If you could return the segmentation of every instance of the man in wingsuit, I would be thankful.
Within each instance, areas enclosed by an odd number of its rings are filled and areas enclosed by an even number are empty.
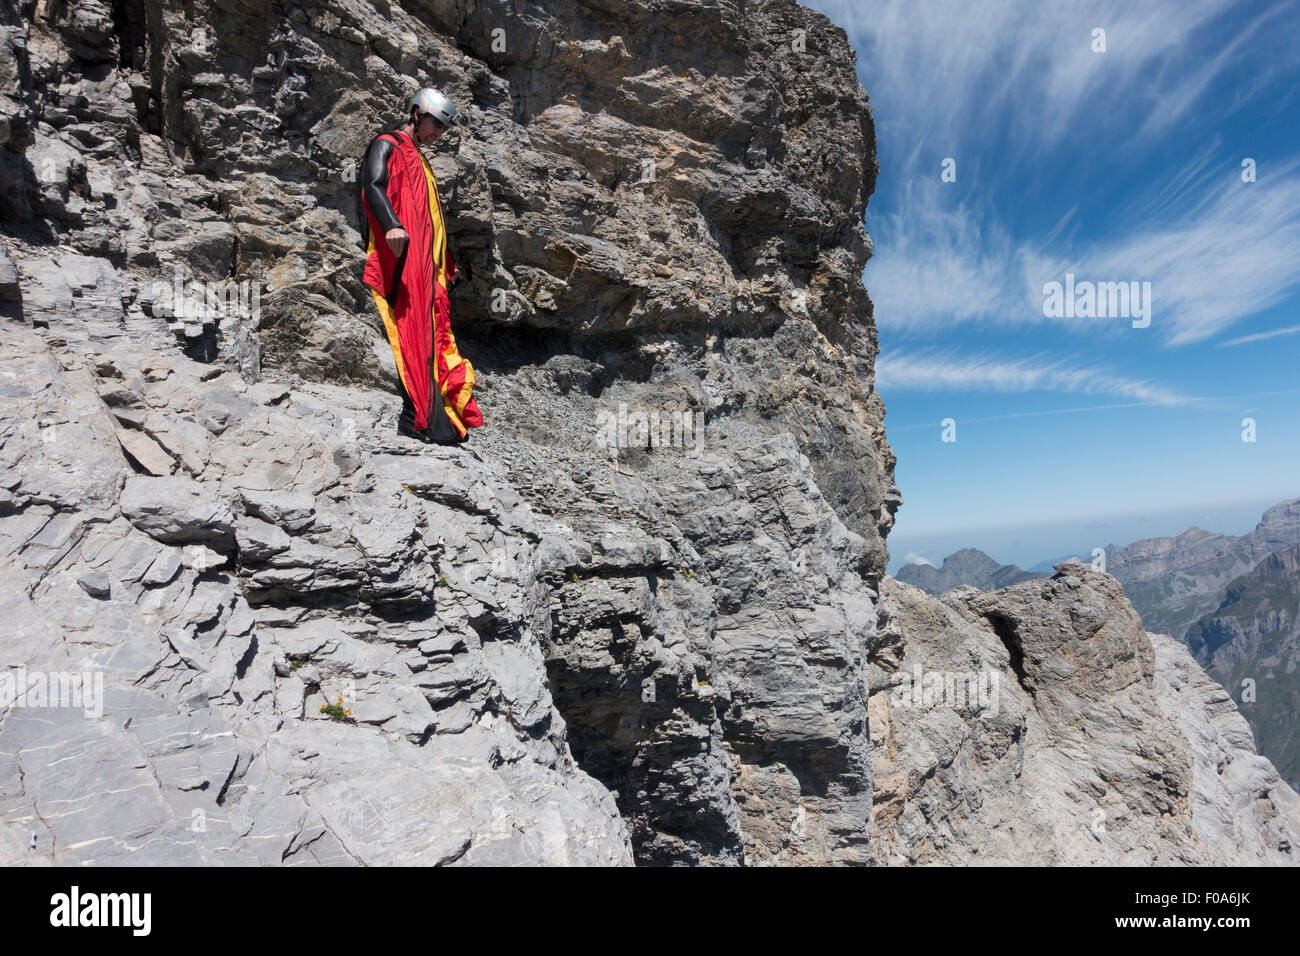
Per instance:
[[[468,439],[468,429],[484,425],[473,394],[475,379],[472,365],[460,356],[450,326],[449,289],[465,279],[448,251],[442,204],[434,175],[420,147],[438,140],[448,128],[464,120],[447,96],[434,88],[422,88],[411,99],[405,126],[379,135],[369,145],[358,179],[358,218],[368,255],[363,275],[382,318],[404,391],[402,411],[398,420],[398,433],[427,442],[455,445]]]

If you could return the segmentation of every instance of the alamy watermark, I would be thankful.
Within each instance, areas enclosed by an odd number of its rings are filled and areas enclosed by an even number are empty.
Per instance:
[[[104,700],[103,671],[57,671],[45,672],[19,667],[0,671],[0,712],[12,705],[20,707],[66,708],[81,708],[87,718],[96,719],[102,716]]]
[[[98,893],[81,891],[79,885],[72,885],[67,893],[57,893],[50,897],[51,910],[49,920],[51,926],[56,928],[99,927],[129,928],[136,937],[149,936],[151,931],[152,894],[147,892]]]
[[[941,706],[967,711],[982,718],[995,718],[999,710],[1001,675],[999,671],[987,669],[969,672],[924,671],[919,663],[913,665],[911,673],[901,672],[901,681],[893,686],[890,692],[890,705],[896,708],[933,708]]]
[[[257,279],[238,281],[232,279],[213,281],[186,278],[183,270],[176,268],[172,283],[159,281],[152,284],[151,297],[153,314],[160,317],[215,322],[225,318],[241,318],[251,320],[252,327],[256,328],[260,322],[261,281]]]
[[[627,402],[620,402],[617,409],[601,409],[597,412],[595,441],[597,445],[615,451],[620,448],[654,448],[667,447],[687,449],[697,452],[702,449],[705,435],[705,425],[702,412],[678,407],[641,409],[636,407],[630,410]]]
[[[1042,290],[1044,296],[1043,315],[1050,318],[1131,318],[1133,328],[1145,328],[1150,325],[1152,310],[1152,283],[1148,281],[1098,282],[1076,280],[1073,273],[1067,273],[1064,283],[1053,281],[1045,283]]]

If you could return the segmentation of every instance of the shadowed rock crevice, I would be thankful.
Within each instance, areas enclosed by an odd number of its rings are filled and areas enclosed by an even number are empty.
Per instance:
[[[551,693],[568,728],[568,738],[576,763],[615,793],[620,811],[630,827],[634,856],[640,865],[737,864],[743,861],[742,837],[730,791],[730,766],[720,738],[712,698],[696,677],[694,659],[676,657],[653,632],[654,618],[635,613],[630,604],[615,618],[574,620],[590,606],[590,589],[599,588],[607,600],[620,595],[657,603],[644,581],[596,578],[564,586],[545,654]]]
[[[1018,684],[1027,692],[1033,694],[1033,687],[1026,674],[1023,648],[1014,624],[1004,615],[994,613],[985,615],[995,634],[1009,654],[1009,664]]]

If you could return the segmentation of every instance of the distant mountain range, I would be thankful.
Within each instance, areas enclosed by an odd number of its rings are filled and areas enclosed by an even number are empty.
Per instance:
[[[940,568],[925,564],[909,564],[902,567],[895,576],[896,579],[936,596],[958,585],[970,585],[983,590],[997,590],[1028,580],[1045,577],[1043,573],[1024,571],[1014,565],[1002,565],[979,549],[965,548],[947,557]]]
[[[1204,615],[1216,611],[1230,582],[1250,571],[1272,553],[1300,542],[1300,499],[1292,499],[1267,509],[1254,531],[1241,536],[1219,534],[1192,527],[1174,536],[1145,539],[1120,548],[1110,544],[1106,550],[1106,570],[1120,581],[1127,596],[1142,617],[1147,630],[1184,639],[1188,629]]]
[[[1300,615],[1300,544],[1269,554],[1249,572],[1229,583],[1219,607],[1194,623],[1185,635],[1185,642],[1209,673],[1240,701],[1240,708],[1251,724],[1259,751],[1268,755],[1291,786],[1300,791]]]
[[[1268,757],[1294,789],[1300,789],[1300,501],[1292,498],[1266,510],[1254,531],[1237,537],[1191,527],[1173,536],[1144,539],[1125,546],[1107,545],[1105,570],[1116,578],[1149,632],[1167,634],[1185,643],[1207,671],[1227,689],[1252,727],[1260,753]],[[941,567],[913,564],[901,568],[896,578],[935,595],[962,584],[993,591],[1043,574],[1000,563],[977,549],[967,548],[948,556]],[[1081,560],[1090,561],[1090,554],[1079,554]]]

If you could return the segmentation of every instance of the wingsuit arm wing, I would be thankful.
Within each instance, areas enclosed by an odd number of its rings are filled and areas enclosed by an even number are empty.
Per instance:
[[[394,147],[392,143],[385,139],[377,139],[372,144],[366,155],[362,176],[363,185],[362,191],[367,206],[384,232],[397,228],[404,228],[393,208],[388,196],[389,174],[389,161]]]

